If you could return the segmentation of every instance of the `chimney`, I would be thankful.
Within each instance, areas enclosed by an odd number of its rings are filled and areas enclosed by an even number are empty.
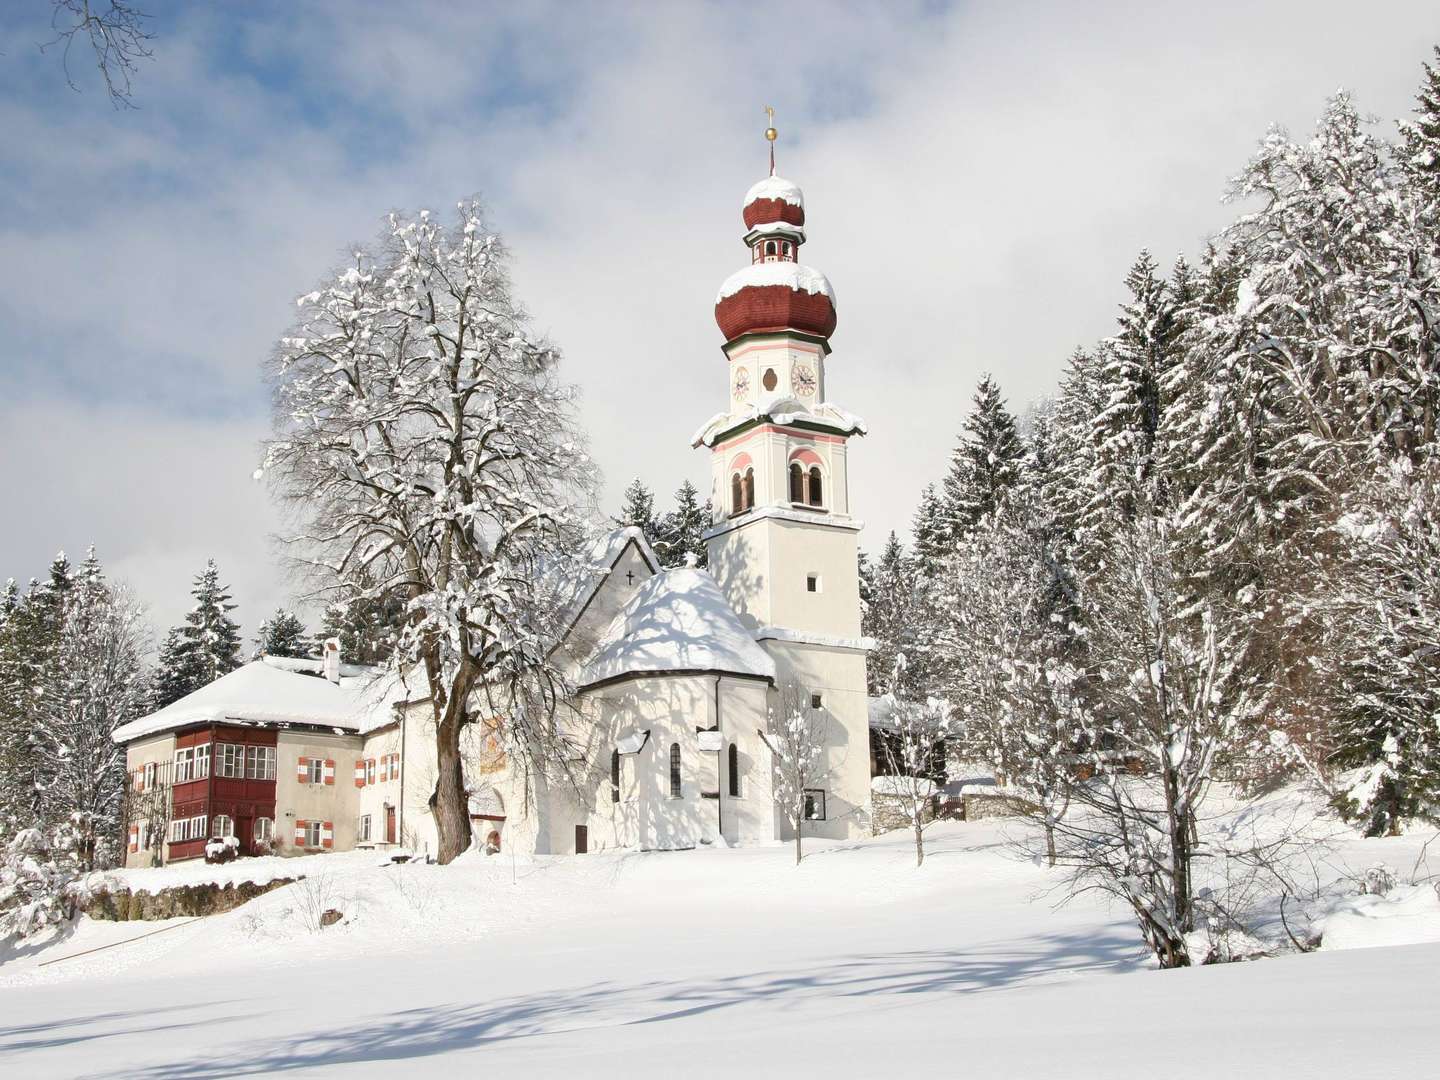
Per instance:
[[[331,637],[323,643],[323,674],[326,679],[338,685],[340,678],[340,639]]]

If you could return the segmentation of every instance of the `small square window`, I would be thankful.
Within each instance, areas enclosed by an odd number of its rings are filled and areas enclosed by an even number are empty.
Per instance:
[[[823,699],[821,694],[817,693],[812,693],[810,697],[810,702],[811,708],[817,710],[822,708],[823,704]]]
[[[807,592],[816,593],[820,592],[820,579],[818,574],[808,574],[806,580],[806,586]]]

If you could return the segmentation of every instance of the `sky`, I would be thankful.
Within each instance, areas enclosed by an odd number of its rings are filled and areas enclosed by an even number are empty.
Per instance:
[[[72,91],[58,55],[36,48],[50,37],[48,0],[10,0],[0,14],[0,579],[41,576],[54,552],[95,546],[111,574],[134,587],[160,630],[182,619],[192,578],[212,556],[232,588],[248,636],[266,612],[296,600],[270,539],[281,524],[253,472],[270,417],[261,364],[295,317],[294,298],[312,288],[393,209],[443,209],[478,193],[513,253],[515,287],[539,329],[561,346],[613,509],[632,476],[658,491],[662,510],[682,479],[708,489],[708,461],[689,444],[694,428],[727,404],[726,368],[711,310],[720,281],[748,261],[739,209],[746,189],[766,172],[765,104],[776,108],[778,171],[805,188],[808,242],[801,257],[833,281],[840,318],[826,375],[830,398],[867,419],[871,433],[850,451],[851,505],[866,522],[861,546],[876,551],[892,528],[904,534],[922,487],[942,476],[977,380],[992,372],[1017,413],[1052,391],[1070,352],[1111,332],[1126,270],[1142,247],[1166,265],[1179,253],[1192,257],[1237,211],[1222,196],[1271,123],[1306,136],[1329,95],[1345,86],[1387,134],[1407,112],[1440,28],[1434,0],[1168,3],[286,3],[173,4],[147,0],[154,55],[135,78],[135,110],[113,110],[82,53],[71,53]]]

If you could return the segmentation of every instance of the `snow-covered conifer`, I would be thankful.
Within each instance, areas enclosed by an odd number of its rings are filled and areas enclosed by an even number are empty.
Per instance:
[[[303,623],[295,613],[282,608],[278,608],[270,617],[262,621],[256,640],[255,656],[267,656],[305,658],[311,656],[314,648]],[[342,644],[342,656],[350,660],[344,653]]]
[[[689,480],[684,480],[674,494],[675,508],[661,517],[656,526],[655,551],[662,565],[668,568],[691,566],[703,568],[708,565],[707,546],[702,538],[710,523],[710,505],[700,503],[697,490]]]
[[[1003,494],[1017,482],[1023,450],[1014,418],[1008,410],[995,380],[987,373],[977,385],[959,442],[952,454],[950,467],[943,484],[944,509],[948,539],[953,544],[975,529],[984,518],[993,515]]]

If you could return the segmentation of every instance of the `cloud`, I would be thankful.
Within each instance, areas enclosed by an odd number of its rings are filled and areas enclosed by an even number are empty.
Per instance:
[[[5,386],[0,444],[10,489],[25,492],[25,521],[0,532],[0,570],[39,574],[55,546],[93,541],[170,623],[182,612],[190,577],[209,553],[221,560],[250,627],[287,592],[264,541],[274,517],[249,475],[267,412],[259,365],[309,287],[393,207],[444,207],[479,191],[513,250],[516,285],[539,325],[564,348],[614,505],[631,475],[666,493],[685,478],[708,485],[709,467],[688,436],[726,400],[726,372],[710,310],[718,282],[744,262],[738,200],[764,169],[763,104],[778,106],[780,171],[805,186],[811,227],[803,257],[835,282],[841,316],[827,378],[832,396],[868,418],[872,432],[851,454],[852,503],[868,521],[867,547],[905,525],[921,487],[940,476],[979,374],[993,371],[1017,409],[1050,390],[1070,350],[1110,331],[1123,273],[1139,248],[1191,254],[1233,212],[1218,200],[1267,124],[1278,120],[1303,131],[1338,84],[1354,86],[1363,107],[1391,118],[1404,114],[1438,29],[1427,2],[1387,3],[1387,18],[1353,19],[1350,6],[1330,1],[1303,5],[743,4],[188,6],[158,10],[156,60],[138,79],[139,113],[115,113],[93,88],[74,96],[49,59],[18,50],[0,66],[0,319]]]

